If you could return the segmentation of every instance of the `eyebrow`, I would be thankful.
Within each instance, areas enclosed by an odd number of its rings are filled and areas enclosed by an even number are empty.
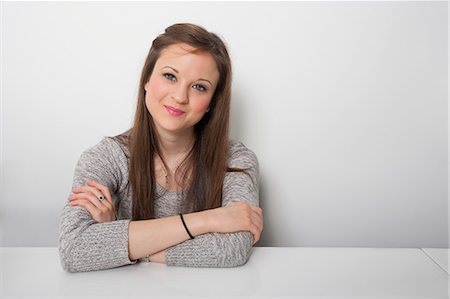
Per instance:
[[[165,66],[162,68],[169,68],[171,69],[178,74],[180,72],[174,68],[170,66]],[[198,81],[204,81],[208,82],[211,86],[213,85],[209,80],[200,78],[199,77]]]

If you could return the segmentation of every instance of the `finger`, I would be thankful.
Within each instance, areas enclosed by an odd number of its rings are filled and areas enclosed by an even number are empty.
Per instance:
[[[252,221],[254,226],[255,226],[258,233],[260,235],[263,229],[263,219],[262,215],[260,215],[257,211],[253,210],[252,213]]]
[[[248,220],[246,221],[249,221],[246,226],[247,226],[247,231],[251,232],[255,240],[260,232],[258,221],[258,217],[256,217],[252,212],[249,216],[248,214]]]
[[[262,229],[263,225],[263,218],[262,209],[258,207],[252,207],[253,217],[255,217],[255,221],[257,221],[257,222]]]
[[[244,202],[241,202],[238,208],[243,218],[244,223],[248,230],[250,230],[259,222],[258,219],[259,215],[254,211],[250,205]]]
[[[253,221],[254,229],[256,233],[256,235],[260,235],[263,229],[263,225],[260,219],[256,218],[254,218]]]
[[[252,246],[256,244],[260,239],[259,236],[257,239],[253,239],[253,243]]]
[[[252,210],[261,215],[262,215],[262,209],[259,207],[252,205],[249,206],[253,209]]]
[[[93,180],[89,179],[88,181],[87,179],[87,184],[96,188],[101,191],[101,192],[106,198],[111,205],[113,205],[112,198],[111,194],[110,193],[109,188]]]
[[[260,238],[262,231],[262,226],[258,225],[256,227],[255,242],[256,243]]]
[[[96,218],[99,214],[98,208],[93,205],[90,201],[81,199],[79,200],[73,201],[69,204],[72,206],[80,206],[84,208],[89,212],[93,219],[98,219]]]
[[[72,206],[85,206],[88,201],[89,200],[83,199],[76,199],[72,200],[69,204]]]
[[[69,200],[73,201],[76,200],[84,200],[89,202],[93,205],[99,209],[104,210],[105,208],[105,207],[102,202],[100,202],[98,198],[94,195],[92,193],[88,193],[84,192],[86,193],[81,193],[75,194],[69,197]]]
[[[252,245],[254,245],[260,238],[262,230],[263,225],[262,218],[262,209],[251,204],[245,201],[241,201],[237,202],[232,202],[228,205],[238,205],[242,206],[240,208],[245,210],[247,214],[250,218],[250,222],[248,228],[249,232],[253,235],[252,241]]]
[[[105,213],[109,213],[111,210],[115,215],[115,210],[113,206],[107,201],[109,200],[104,200],[100,201],[98,197],[100,196],[99,194],[103,195],[106,198],[99,190],[94,187],[84,186],[80,187],[78,187],[73,189],[74,193],[75,194],[71,196],[70,195],[69,200],[81,199],[85,199],[88,200],[102,212]]]
[[[257,242],[258,241],[260,237],[260,233],[256,226],[253,226],[250,232],[252,233],[253,237],[253,244]]]
[[[252,246],[258,242],[259,241],[259,237],[253,236],[252,245]]]
[[[262,223],[263,221],[263,217],[262,210],[259,208],[255,209],[253,209],[253,216],[257,218],[258,220],[258,222]]]
[[[263,221],[261,217],[259,215],[255,214],[253,216],[252,214],[252,219],[253,223],[257,228],[260,231],[262,231],[263,227]]]
[[[71,189],[73,195],[74,194],[83,192],[81,189],[81,187],[75,187]]]
[[[85,199],[77,199],[70,202],[71,207],[72,206],[78,206],[83,207],[87,209],[88,205],[92,211],[92,208],[97,208],[93,206],[91,202]]]
[[[107,196],[106,196],[100,191],[97,188],[88,186],[83,186],[81,187],[75,188],[73,189],[74,193],[79,194],[85,193],[86,194],[92,194],[97,198],[97,202],[93,201],[91,202],[99,208],[101,208],[101,206],[105,206],[109,209],[113,209],[111,204],[108,200]],[[101,196],[105,198],[107,200],[100,200]]]
[[[107,207],[109,210],[113,210],[114,212],[114,205],[112,201],[110,193],[107,187],[104,186],[95,181],[87,179],[87,184],[88,184],[87,188],[90,188],[96,195],[98,199],[100,199],[99,196],[101,195],[107,200],[98,200],[101,202],[103,206]]]
[[[99,196],[105,197],[101,192],[101,191],[94,187],[88,186],[83,186],[81,187],[75,188],[73,189],[74,193],[91,193],[99,199],[101,197]]]
[[[258,207],[248,204],[246,204],[246,207],[245,207],[250,215],[254,221],[257,221],[257,223],[261,223],[262,221],[262,210]]]
[[[78,206],[82,207],[88,212],[89,212],[92,217],[95,221],[100,222],[112,221],[117,220],[116,214],[109,209],[108,209],[103,205],[99,208],[92,204],[93,203],[86,199],[75,199],[69,203],[71,207],[72,206]]]
[[[71,202],[72,203],[76,202],[80,203],[84,202],[88,202],[94,206],[98,209],[101,209],[103,205],[101,203],[94,195],[86,193],[80,193],[69,197],[69,199]]]

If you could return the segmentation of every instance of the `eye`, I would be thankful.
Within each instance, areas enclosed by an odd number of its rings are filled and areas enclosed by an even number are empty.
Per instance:
[[[164,73],[163,76],[167,79],[171,81],[175,81],[176,79],[176,78],[173,74],[169,73]]]
[[[200,84],[197,84],[193,85],[193,87],[201,92],[207,92],[207,88],[204,86]]]

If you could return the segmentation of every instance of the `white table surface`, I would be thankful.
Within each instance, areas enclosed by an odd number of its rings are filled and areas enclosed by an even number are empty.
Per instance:
[[[62,270],[57,248],[45,247],[1,247],[0,273],[2,282],[0,294],[2,298],[19,297],[107,297],[111,298],[150,297],[181,297],[185,298],[208,297],[230,297],[253,298],[265,297],[328,298],[448,298],[449,274],[432,259],[421,248],[341,248],[309,247],[255,247],[248,263],[242,267],[217,269],[211,268],[195,268],[169,267],[163,264],[151,263],[140,263],[108,270],[80,273],[67,273]]]
[[[448,273],[446,274],[450,274],[449,269],[449,261],[450,249],[446,248],[423,248],[423,251],[434,261]]]

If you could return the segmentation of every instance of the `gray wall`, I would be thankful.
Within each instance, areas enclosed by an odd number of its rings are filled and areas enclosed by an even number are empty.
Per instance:
[[[448,112],[447,99],[448,77],[448,3],[442,2],[360,2],[210,3],[206,2],[188,3],[36,3],[4,2],[2,16],[1,197],[0,216],[4,246],[56,246],[59,214],[70,190],[74,166],[82,151],[98,142],[103,136],[119,134],[130,126],[135,106],[140,71],[152,40],[169,25],[176,22],[194,22],[220,34],[228,43],[234,66],[234,81],[232,119],[232,137],[242,141],[256,152],[261,166],[261,200],[265,215],[265,229],[259,246],[448,247],[448,145]]]

